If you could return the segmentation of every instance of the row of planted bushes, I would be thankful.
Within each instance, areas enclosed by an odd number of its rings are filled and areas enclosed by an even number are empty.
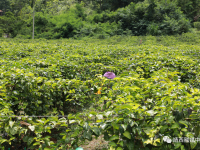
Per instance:
[[[164,54],[155,55],[156,51],[153,52],[145,46],[143,51],[142,51],[120,50],[110,52],[105,58],[101,56],[95,56],[92,58],[75,55],[69,57],[68,59],[76,64],[66,62],[62,61],[58,61],[60,57],[64,57],[59,55],[56,60],[43,54],[43,55],[49,59],[39,61],[34,59],[21,58],[21,56],[14,56],[19,59],[17,64],[15,59],[11,62],[10,59],[17,52],[11,53],[13,52],[8,53],[4,51],[4,54],[9,61],[3,60],[1,62],[3,66],[7,65],[7,67],[2,68],[1,79],[1,84],[5,86],[7,95],[7,99],[12,105],[13,110],[15,110],[16,114],[23,108],[26,114],[30,115],[32,114],[37,115],[42,113],[45,114],[53,107],[58,109],[64,110],[65,114],[71,112],[65,108],[77,107],[81,108],[86,105],[92,103],[99,85],[96,85],[96,74],[103,74],[109,70],[115,71],[116,75],[127,74],[128,71],[135,71],[140,74],[141,77],[150,78],[153,72],[161,69],[165,67],[170,71],[179,71],[180,81],[184,83],[189,82],[194,87],[199,87],[199,83],[195,81],[199,81],[198,64],[198,60],[194,61],[185,56],[186,55],[198,58],[198,53],[193,50],[192,53],[185,51],[180,55],[184,56],[176,56],[178,51],[157,46],[157,47],[152,48],[163,53]],[[15,69],[11,67],[17,66],[22,69]],[[106,66],[110,63],[113,66]],[[28,54],[32,55],[32,51]],[[49,64],[54,62],[54,65]],[[58,51],[60,54],[62,51]],[[132,55],[136,53],[138,55]],[[30,57],[29,55],[25,57]]]
[[[134,144],[138,148],[148,149],[156,148],[156,143],[159,148],[163,148],[170,145],[162,141],[163,136],[174,137],[178,136],[197,137],[199,133],[198,126],[199,72],[199,46],[186,44],[169,46],[155,45],[138,45],[133,47],[131,42],[127,43],[112,45],[108,45],[100,43],[66,40],[59,41],[38,41],[34,43],[27,41],[22,42],[12,41],[2,42],[1,48],[1,69],[0,79],[1,89],[1,116],[1,127],[4,137],[1,137],[2,148],[9,147],[9,141],[11,145],[20,146],[22,138],[24,147],[33,148],[38,148],[39,146],[55,148],[68,147],[72,146],[76,147],[85,139],[91,140],[93,134],[97,136],[104,134],[105,140],[110,140],[110,146],[117,147],[133,149],[131,143],[140,143],[140,145]],[[14,115],[54,115],[54,117],[45,119],[29,118],[9,118]],[[111,81],[96,75],[105,73],[105,71],[114,71],[118,78]],[[78,113],[74,116],[70,114],[67,119],[59,119],[58,115],[64,115],[78,111],[83,110],[82,114]],[[87,112],[88,105],[96,104],[100,104],[94,106],[96,112]],[[171,149],[178,146],[188,148],[189,144],[177,144],[171,145]],[[95,94],[102,85],[103,88],[100,96]],[[102,108],[100,107],[104,100],[109,102]],[[136,131],[132,130],[135,125],[140,127]],[[113,84],[113,90],[109,90],[110,84]],[[155,135],[157,140],[151,140]],[[199,145],[193,143],[192,147]],[[55,141],[56,138],[56,144],[50,141]],[[151,131],[149,128],[156,129]],[[187,127],[187,131],[183,128]],[[127,117],[130,116],[129,121]],[[55,135],[54,139],[51,138]]]
[[[150,79],[139,78],[136,72],[132,72],[130,76],[126,76],[115,79],[115,83],[111,92],[110,90],[108,96],[103,96],[101,100],[107,100],[111,102],[107,104],[107,108],[105,112],[101,113],[90,112],[90,117],[96,117],[96,123],[90,126],[90,133],[94,132],[96,136],[104,133],[104,139],[109,141],[109,145],[114,149],[128,149],[126,150],[138,149],[198,149],[200,145],[197,140],[192,142],[191,138],[198,138],[200,133],[198,124],[199,120],[198,116],[199,110],[199,89],[191,88],[188,83],[181,83],[179,80],[178,72],[169,72],[164,68],[159,71],[155,71]],[[188,138],[189,141],[179,142],[174,141],[173,138],[180,138],[183,137]],[[163,140],[164,136],[172,140],[170,144]]]
[[[98,137],[103,134],[105,140],[109,141],[109,144],[112,149],[126,149],[130,150],[135,149],[158,149],[162,148],[167,149],[198,149],[200,145],[199,145],[198,141],[188,143],[174,142],[173,139],[177,137],[195,138],[199,137],[200,131],[198,114],[199,112],[199,98],[200,94],[199,89],[191,88],[188,83],[181,83],[179,80],[178,72],[171,72],[164,68],[162,70],[154,72],[154,73],[150,79],[139,78],[140,75],[135,72],[130,72],[130,74],[125,76],[115,78],[112,82],[113,86],[113,90],[107,90],[106,86],[103,87],[102,95],[101,96],[94,111],[86,111],[73,115],[69,114],[67,118],[49,117],[46,119],[39,119],[22,117],[21,119],[19,116],[17,121],[8,117],[15,114],[8,110],[9,107],[7,103],[4,103],[5,108],[1,110],[1,114],[6,116],[1,119],[1,131],[6,132],[5,137],[1,138],[1,148],[6,146],[9,147],[8,143],[17,146],[22,146],[21,143],[25,146],[32,149],[41,147],[52,148],[64,148],[77,147],[85,140],[93,140],[93,136]],[[98,79],[106,84],[110,83],[111,81],[99,76]],[[102,108],[98,107],[105,99],[109,102],[103,106],[104,111],[102,113]],[[172,139],[172,144],[170,144],[163,140],[163,136]],[[57,111],[55,110],[50,113],[52,115],[56,115]],[[55,135],[54,140],[51,134]]]

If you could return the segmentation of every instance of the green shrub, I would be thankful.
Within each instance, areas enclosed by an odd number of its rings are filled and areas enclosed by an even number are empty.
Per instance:
[[[119,25],[118,30],[122,29],[121,30],[121,33],[115,33],[119,35],[124,34],[124,31],[129,30],[131,31],[133,35],[137,35],[136,36],[149,34],[150,35],[163,35],[161,34],[167,35],[180,34],[184,32],[188,32],[190,27],[190,22],[185,17],[178,7],[177,8],[177,3],[168,1],[156,2],[153,0],[149,1],[145,1],[137,3],[136,4],[132,3],[128,6],[124,8],[119,9],[114,12],[109,12],[109,11],[94,15],[92,22],[93,21],[97,23],[115,22]]]
[[[159,31],[159,26],[157,24],[153,23],[154,24],[150,24],[147,28],[147,34],[157,36],[155,35],[160,35],[161,33],[160,29]]]
[[[13,13],[9,11],[7,12],[6,12],[4,16],[0,16],[0,25],[1,31],[2,29],[4,33],[11,34],[11,37],[15,37],[17,34],[17,33],[21,27],[23,23],[23,22],[20,17],[15,17]]]
[[[200,22],[194,22],[194,27],[197,28],[198,31],[200,31]]]
[[[32,34],[27,35],[17,34],[18,35],[14,38],[21,39],[31,39],[32,38]]]
[[[181,33],[189,31],[190,26],[189,21],[184,18],[180,19],[182,20],[177,20],[166,15],[164,18],[164,20],[161,24],[160,29],[164,35],[170,35],[181,34]]]

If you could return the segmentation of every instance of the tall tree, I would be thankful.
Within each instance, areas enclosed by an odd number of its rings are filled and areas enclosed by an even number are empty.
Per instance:
[[[188,18],[192,21],[194,21],[194,17],[198,15],[200,15],[200,0],[177,0],[178,4],[178,5],[181,9],[183,12],[187,17]]]

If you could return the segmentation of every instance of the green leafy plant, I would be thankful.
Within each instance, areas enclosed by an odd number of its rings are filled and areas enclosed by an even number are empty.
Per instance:
[[[194,27],[198,29],[196,30],[200,30],[200,22],[194,22]]]
[[[199,99],[200,95],[199,90],[200,71],[199,62],[199,34],[186,33],[181,35],[156,37],[152,36],[138,37],[132,36],[117,36],[106,39],[99,39],[89,38],[81,40],[66,39],[58,40],[53,40],[37,39],[33,41],[18,39],[0,39],[1,44],[0,49],[0,114],[0,129],[3,136],[0,136],[1,148],[2,149],[15,147],[19,149],[27,148],[34,149],[44,148],[55,149],[65,149],[76,148],[81,145],[86,141],[91,141],[95,138],[102,137],[107,141],[110,149],[198,149],[200,145],[196,142],[186,143],[167,143],[163,138],[172,140],[176,137],[180,137],[195,138],[199,137]],[[101,76],[108,71],[114,72],[117,77],[111,80]],[[107,26],[99,25],[100,27],[108,29]],[[101,92],[95,93],[101,88]]]

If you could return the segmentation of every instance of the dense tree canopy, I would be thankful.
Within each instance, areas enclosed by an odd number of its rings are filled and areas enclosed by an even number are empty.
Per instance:
[[[188,32],[194,21],[197,21],[200,15],[200,0],[178,0],[174,1],[170,0],[0,0],[0,10],[4,10],[4,14],[1,18],[0,19],[5,21],[0,22],[0,30],[11,33],[13,37],[17,35],[26,38],[31,38],[32,27],[33,7],[35,11],[35,32],[36,38],[67,38],[72,37],[76,38],[84,36],[98,36],[104,38],[104,37],[119,34],[142,35],[150,34],[153,35],[163,35],[180,34],[183,32]],[[9,31],[7,25],[11,16],[15,18],[16,24],[9,23]],[[11,12],[9,16],[5,15],[7,11]],[[20,24],[20,27],[17,25]]]
[[[6,10],[10,9],[10,5],[8,0],[0,0],[0,10],[2,10],[5,14]]]

